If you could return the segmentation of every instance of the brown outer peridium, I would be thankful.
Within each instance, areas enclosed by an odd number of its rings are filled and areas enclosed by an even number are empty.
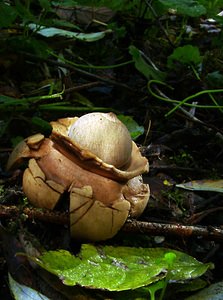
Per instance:
[[[96,198],[108,205],[120,198],[120,196],[123,184],[125,185],[128,180],[148,170],[148,162],[146,158],[142,157],[135,143],[133,145],[132,158],[130,164],[126,170],[120,170],[115,168],[114,166],[103,163],[100,159],[88,151],[81,150],[80,147],[71,141],[65,135],[70,125],[79,118],[70,118],[60,119],[56,122],[52,122],[53,127],[52,140],[47,138],[40,134],[37,134],[29,137],[24,140],[15,148],[10,157],[8,162],[7,169],[9,170],[14,168],[21,164],[23,159],[35,158],[39,166],[46,176],[46,180],[50,180],[63,186],[64,190],[68,190],[75,178],[74,173],[79,174],[74,181],[78,183],[77,187],[80,187],[84,185],[93,184]],[[109,185],[108,182],[115,183],[110,188],[110,190],[104,191],[100,186]],[[133,167],[134,165],[139,166],[134,171]],[[116,197],[110,196],[114,194],[116,194]],[[148,194],[146,190],[144,194]]]
[[[9,171],[18,167],[22,164],[25,159],[34,158],[38,158],[46,154],[48,150],[48,148],[43,146],[45,145],[44,140],[45,139],[44,135],[38,133],[38,134],[33,135],[21,141],[14,149],[10,155],[6,166],[6,170]]]
[[[122,200],[122,190],[124,183],[118,182],[90,171],[82,168],[74,161],[63,155],[58,149],[54,147],[56,145],[49,139],[45,139],[44,143],[47,143],[49,148],[46,155],[37,160],[37,163],[45,175],[47,180],[52,180],[64,187],[64,190],[69,190],[73,186],[80,188],[87,185],[91,186],[93,190],[94,194],[94,198],[99,200],[108,206],[118,199]]]
[[[113,203],[112,206],[107,206],[99,201],[94,199],[93,198],[93,189],[89,186],[85,186],[79,189],[77,188],[71,188],[70,199],[70,225],[71,235],[80,240],[85,241],[92,241],[105,240],[113,237],[120,229],[124,224],[129,214],[130,207],[130,203],[126,200],[118,201],[118,200]]]

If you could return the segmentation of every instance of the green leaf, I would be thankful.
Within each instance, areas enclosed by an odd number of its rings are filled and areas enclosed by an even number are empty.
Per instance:
[[[203,5],[199,4],[199,1],[193,0],[158,0],[164,7],[174,9],[176,10],[176,13],[181,14],[192,17],[198,17],[207,13],[206,9]]]
[[[4,134],[5,134],[7,130],[11,120],[9,119],[11,118],[7,118],[7,120],[1,120],[0,125],[0,138],[2,138]],[[1,95],[0,97],[1,99]]]
[[[59,6],[68,7],[70,8],[71,7],[75,7],[77,5],[77,1],[75,0],[59,0],[57,1],[52,1],[52,5],[57,6],[55,7]]]
[[[222,0],[209,1],[205,0],[199,0],[199,3],[205,7],[207,12],[206,18],[213,18],[218,22],[219,19],[222,19],[222,17],[218,17],[218,15],[217,14],[222,10],[223,2]]]
[[[15,300],[25,300],[23,299],[30,300],[50,300],[50,299],[37,291],[31,288],[24,285],[20,284],[12,278],[12,277],[9,272],[8,274],[9,282],[10,291],[11,291],[13,295]]]
[[[0,4],[0,27],[6,27],[11,26],[13,22],[16,18],[17,17],[17,13],[14,7],[10,6],[10,5],[3,2],[1,3]]]
[[[14,136],[16,137],[11,137],[10,142],[11,140],[12,147],[15,148],[17,144],[18,145],[23,139],[24,141],[24,137],[22,136]]]
[[[48,49],[49,51],[49,48],[47,44],[43,41],[35,39],[34,37],[28,36],[29,37],[19,35],[11,38],[10,39],[8,42],[10,49],[13,49],[14,52],[19,52],[23,51],[31,53],[43,58],[47,58],[47,57],[49,54]]]
[[[177,187],[189,190],[198,191],[207,191],[218,192],[223,193],[223,180],[196,180],[192,181],[180,184],[176,184],[176,188]]]
[[[33,22],[37,21],[37,19],[31,12],[27,7],[27,6],[22,4],[22,1],[16,0],[15,1],[15,7],[17,12],[21,19],[23,23],[24,24],[28,22]]]
[[[148,80],[151,79],[161,80],[162,81],[165,77],[165,73],[162,72],[156,69],[152,66],[147,63],[142,56],[139,50],[135,46],[131,45],[129,48],[129,53],[131,54],[135,64],[136,69],[144,75]]]
[[[37,264],[52,273],[56,275],[67,285],[79,285],[92,288],[103,289],[111,291],[119,291],[133,289],[148,285],[158,280],[164,278],[168,272],[168,280],[173,281],[179,281],[196,278],[202,275],[210,266],[210,264],[203,264],[199,262],[194,258],[184,253],[178,251],[161,248],[148,248],[114,247],[110,246],[98,247],[88,244],[83,244],[79,256],[73,256],[70,252],[63,250],[46,252],[41,256],[37,258],[31,257]],[[170,266],[165,258],[165,254],[170,252],[176,255],[173,264]]]
[[[207,74],[206,79],[208,83],[211,88],[220,88],[218,87],[223,86],[223,76],[219,71],[215,71],[211,73],[209,73]]]
[[[199,48],[191,45],[184,45],[186,46],[176,48],[173,52],[168,58],[167,64],[169,68],[174,68],[176,60],[177,61],[186,65],[193,65],[197,66],[198,64],[202,62],[202,58],[200,55]]]
[[[72,29],[81,30],[81,28],[75,24],[74,24],[71,22],[65,20],[59,19],[51,19],[49,23],[50,23],[51,26],[62,27],[67,27]]]
[[[61,36],[69,38],[73,38],[87,42],[93,42],[98,40],[104,38],[105,34],[107,33],[111,33],[111,30],[107,30],[99,32],[93,33],[84,33],[74,32],[53,27],[38,26],[37,24],[31,23],[33,24],[29,24],[29,28],[39,34],[45,37],[48,37]]]
[[[0,108],[3,109],[10,106],[16,106],[14,105],[24,106],[25,108],[27,107],[27,103],[26,102],[21,100],[21,99],[14,98],[9,96],[1,95],[0,96]]]
[[[118,115],[118,119],[123,122],[128,129],[130,133],[132,139],[135,140],[141,135],[144,133],[144,128],[143,126],[139,126],[135,120],[130,116]]]
[[[75,93],[75,102],[76,102],[86,107],[93,108],[94,106],[92,102],[86,97],[79,93]]]
[[[51,133],[52,129],[52,127],[49,122],[46,121],[41,118],[37,117],[33,117],[31,121],[32,121],[32,125],[33,124],[37,127],[40,132],[45,134],[48,135]]]
[[[39,2],[42,8],[46,10],[47,11],[52,11],[52,10],[51,6],[50,1],[46,0],[39,0]]]

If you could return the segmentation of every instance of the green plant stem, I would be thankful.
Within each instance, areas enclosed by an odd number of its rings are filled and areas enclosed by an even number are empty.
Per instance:
[[[102,107],[97,107],[73,106],[67,106],[55,104],[43,104],[38,106],[38,109],[44,111],[51,111],[70,112],[95,112],[93,111],[102,112],[107,112],[109,111],[117,113],[117,111],[112,108],[106,107],[108,108]]]
[[[3,109],[7,107],[13,106],[17,106],[26,107],[31,103],[36,103],[43,100],[49,99],[53,99],[58,98],[62,99],[62,95],[64,91],[62,91],[62,92],[54,94],[41,96],[33,97],[26,98],[16,99],[10,97],[0,96],[0,109]]]
[[[54,53],[55,52],[50,51],[49,54],[50,54],[58,59],[63,62],[70,65],[81,68],[102,69],[110,69],[124,66],[130,64],[134,63],[134,60],[127,61],[119,64],[110,65],[106,66],[97,66],[89,64],[90,65],[79,64],[75,63],[72,61],[68,60],[61,56]]]
[[[216,108],[217,106],[222,113],[223,113],[223,110],[219,105],[213,95],[209,93],[210,94],[208,94],[210,98],[216,106]]]
[[[99,81],[105,82],[112,85],[119,86],[126,89],[132,91],[130,92],[135,92],[135,90],[129,86],[123,83],[109,79],[103,77],[86,71],[86,70],[81,69],[69,64],[59,61],[55,61],[51,59],[48,58],[46,59],[40,57],[26,52],[24,52],[25,55],[39,61],[41,60],[46,62],[50,64],[56,66],[54,65],[59,66],[63,68],[66,68],[74,70],[78,73],[89,78],[92,78]]]
[[[171,273],[171,269],[174,269],[174,262],[176,258],[176,255],[174,253],[170,252],[165,254],[164,259],[167,263],[168,267],[167,268],[167,273],[164,279],[163,283],[163,287],[160,295],[159,300],[163,300],[164,298],[164,297],[168,283],[169,283],[169,279],[171,278],[170,271]]]
[[[208,93],[208,94],[210,98],[213,102],[217,108],[219,108],[220,111],[223,112],[223,109],[219,107],[219,105],[214,97],[211,93]],[[201,79],[197,71],[192,64],[191,67],[197,79],[197,80],[201,81]]]
[[[164,283],[165,285],[164,280],[166,279],[161,279],[163,280],[160,280],[148,286],[149,291],[150,295],[150,300],[154,300],[156,299],[155,295],[158,290],[162,290],[164,287]]]
[[[174,42],[175,45],[179,45],[182,39],[183,34],[185,34],[185,27],[187,23],[188,18],[186,16],[182,16],[181,27],[179,35],[177,36]]]
[[[204,105],[187,103],[187,101],[191,100],[202,95],[207,94],[209,95],[213,93],[222,93],[223,91],[223,89],[207,90],[201,91],[192,95],[191,95],[180,101],[173,99],[166,98],[159,95],[158,95],[152,91],[151,86],[152,83],[159,84],[167,87],[172,90],[173,90],[173,87],[161,81],[157,80],[150,80],[147,86],[149,91],[155,98],[168,102],[176,104],[174,108],[169,111],[165,116],[169,116],[181,106],[183,105],[191,107],[201,108],[212,109],[219,109],[223,108],[223,106],[219,105]]]
[[[195,68],[191,63],[190,66],[192,69],[194,73],[196,78],[197,78],[197,80],[201,81],[201,79],[199,75],[199,74]]]
[[[164,281],[164,285],[161,291],[161,293],[159,299],[159,300],[163,300],[164,298],[164,297],[168,283],[167,276]]]

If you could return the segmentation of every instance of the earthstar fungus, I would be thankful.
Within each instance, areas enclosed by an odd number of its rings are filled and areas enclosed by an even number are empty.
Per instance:
[[[49,138],[45,138],[42,134],[37,134],[27,138],[18,144],[9,157],[7,169],[12,170],[19,166],[24,160],[28,160],[28,166],[23,173],[23,190],[32,205],[43,208],[54,209],[63,194],[69,191],[70,199],[70,228],[72,237],[76,239],[94,241],[110,239],[118,232],[125,222],[128,216],[137,217],[142,213],[146,206],[150,195],[149,186],[143,183],[141,174],[148,171],[149,165],[147,159],[142,156],[137,146],[132,140],[126,126],[112,113],[89,113],[79,118],[77,117],[60,119],[51,123],[53,129]]]

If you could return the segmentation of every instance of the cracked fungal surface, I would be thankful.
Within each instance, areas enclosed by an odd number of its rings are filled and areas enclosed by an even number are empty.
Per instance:
[[[142,156],[137,146],[131,139],[127,129],[117,118],[114,114],[92,113],[79,118],[65,118],[51,123],[53,129],[49,139],[39,133],[22,141],[14,150],[9,158],[7,168],[9,170],[19,167],[24,160],[28,160],[28,165],[23,174],[23,190],[32,205],[53,210],[65,191],[69,193],[70,207],[70,230],[73,238],[92,241],[103,240],[113,237],[121,228],[129,216],[137,217],[142,213],[146,206],[150,195],[149,186],[143,183],[141,174],[148,171],[148,160]]]

